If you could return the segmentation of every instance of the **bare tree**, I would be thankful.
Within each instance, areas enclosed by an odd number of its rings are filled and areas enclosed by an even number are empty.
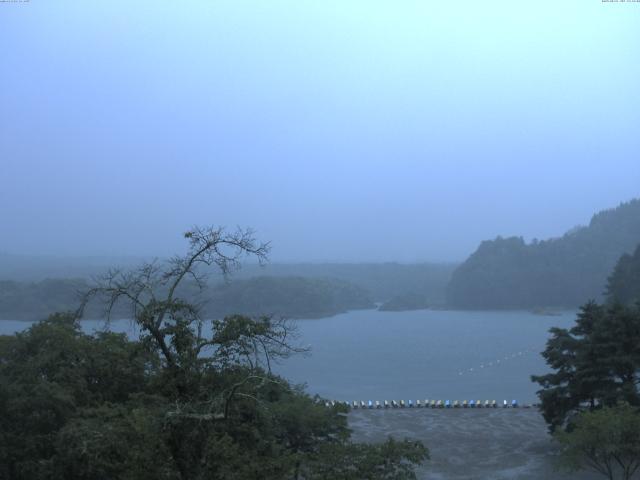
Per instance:
[[[239,267],[242,257],[255,257],[262,265],[266,262],[270,244],[256,242],[253,231],[240,229],[230,233],[221,228],[194,227],[183,235],[190,245],[186,254],[172,257],[166,262],[151,261],[131,270],[111,270],[96,280],[94,284],[83,296],[77,316],[81,317],[88,302],[95,299],[104,303],[106,318],[110,319],[116,305],[127,307],[133,319],[141,330],[143,337],[156,348],[169,369],[184,372],[190,369],[197,372],[208,366],[219,369],[240,365],[247,366],[251,372],[263,368],[270,372],[272,360],[306,350],[294,347],[295,330],[286,320],[263,317],[255,319],[237,315],[211,321],[211,334],[204,333],[200,306],[181,295],[181,288],[187,282],[195,284],[199,292],[203,292],[207,284],[207,275],[213,266],[226,277]],[[240,383],[245,386],[255,375]],[[237,387],[232,389],[232,395],[239,391]]]

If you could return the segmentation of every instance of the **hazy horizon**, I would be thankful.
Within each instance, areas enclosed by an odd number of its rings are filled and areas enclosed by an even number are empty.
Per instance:
[[[189,4],[115,1],[101,4],[67,1],[0,4],[0,39],[4,45],[0,83],[0,217],[3,221],[0,253],[70,257],[165,256],[185,250],[181,233],[196,223],[255,228],[257,238],[272,242],[272,262],[463,261],[483,239],[515,235],[528,239],[556,237],[601,211],[640,195],[640,88],[640,4],[573,1],[560,2],[406,2],[402,7],[390,2],[194,2]]]

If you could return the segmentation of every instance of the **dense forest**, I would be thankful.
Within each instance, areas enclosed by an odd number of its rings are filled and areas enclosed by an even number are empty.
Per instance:
[[[572,229],[560,238],[526,243],[521,237],[501,238],[482,242],[476,251],[456,269],[447,288],[448,305],[458,308],[525,308],[548,307],[576,307],[588,299],[602,299],[608,276],[621,255],[632,252],[640,242],[640,200],[636,199],[594,215],[588,226]]]
[[[284,277],[268,277],[264,276],[217,283],[201,291],[192,283],[185,282],[180,294],[199,304],[204,316],[211,318],[220,318],[233,313],[249,315],[273,315],[291,318],[311,318],[328,316],[354,309],[375,308],[371,298],[364,289],[342,280],[322,278]],[[79,292],[88,289],[89,282],[79,279],[48,279],[38,282],[0,281],[0,319],[27,320],[38,320],[47,317],[50,312],[75,310],[79,302]],[[100,318],[104,313],[98,304],[93,303],[88,306],[86,317]],[[126,310],[116,308],[112,313],[117,319],[129,316]]]
[[[621,303],[626,305],[630,305],[636,302],[640,302],[640,243],[632,255],[626,253],[620,258],[608,280],[607,289],[607,296],[610,303]]]

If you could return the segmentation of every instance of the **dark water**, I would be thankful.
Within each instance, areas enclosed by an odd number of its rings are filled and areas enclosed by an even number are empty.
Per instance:
[[[524,312],[435,311],[387,312],[366,310],[350,312],[329,318],[297,321],[300,344],[311,346],[311,355],[294,357],[275,367],[277,372],[297,383],[306,382],[309,391],[335,400],[427,399],[516,399],[521,402],[535,402],[537,386],[530,381],[530,375],[544,373],[548,370],[539,352],[543,350],[551,326],[571,326],[576,312],[566,312],[559,316],[547,317]],[[26,322],[0,321],[0,333],[13,333],[28,327]],[[137,336],[129,320],[111,322],[111,329]],[[82,323],[86,332],[103,328],[104,322],[87,321]]]
[[[355,311],[325,319],[297,321],[302,342],[311,345],[312,355],[307,358],[293,358],[277,368],[285,377],[298,382],[306,381],[311,392],[336,400],[433,399],[516,399],[521,402],[535,402],[538,386],[530,381],[530,375],[549,371],[541,355],[551,326],[571,326],[575,317],[575,311],[552,317],[536,315],[526,312],[426,311],[402,312]]]

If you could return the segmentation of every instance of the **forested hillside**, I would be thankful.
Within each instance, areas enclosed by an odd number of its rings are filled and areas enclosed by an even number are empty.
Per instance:
[[[262,266],[250,263],[243,265],[239,271],[234,272],[233,280],[246,280],[257,277],[301,277],[313,279],[330,278],[347,281],[366,290],[375,302],[385,302],[397,296],[409,293],[414,293],[424,296],[431,305],[443,305],[445,301],[445,290],[453,272],[457,265],[452,263],[424,263],[405,264],[389,262],[385,263],[272,263]],[[62,257],[9,255],[0,252],[0,280],[38,283],[48,279],[90,278],[101,274],[113,267],[126,269],[142,261],[151,261],[153,258],[123,257]],[[214,269],[209,272],[212,283],[223,280],[219,273]]]
[[[621,255],[632,252],[640,242],[640,200],[636,199],[620,205],[616,208],[600,212],[593,216],[588,226],[574,229],[559,238],[527,243],[520,237],[502,238],[482,242],[478,248],[453,274],[447,289],[447,300],[451,306],[461,308],[531,308],[544,306],[575,307],[590,299],[601,299],[604,293],[608,277]]]
[[[290,318],[309,318],[329,316],[349,310],[375,307],[368,293],[362,288],[342,280],[321,278],[283,277],[263,277],[236,279],[226,283],[219,282],[199,293],[193,284],[186,284],[179,292],[181,297],[199,304],[203,314],[209,318],[220,318],[231,314],[284,316]],[[37,282],[0,281],[0,319],[23,320],[41,320],[53,312],[75,310],[79,306],[81,292],[88,290],[90,283],[81,279],[49,279]],[[99,305],[90,304],[85,315],[90,318],[99,318],[104,314],[103,309]],[[131,313],[117,305],[112,313],[116,317],[128,317]]]
[[[236,280],[227,284],[219,285],[212,290],[205,308],[208,315],[214,318],[221,318],[227,315],[236,314],[252,315],[271,314],[293,318],[308,318],[329,316],[349,310],[358,309],[373,308],[374,304],[365,290],[348,282],[334,279],[291,277],[268,277],[264,276],[241,280]]]
[[[629,305],[640,301],[640,243],[632,255],[628,254],[624,254],[619,260],[612,274],[608,279],[607,292],[608,300],[613,303],[617,302]]]

